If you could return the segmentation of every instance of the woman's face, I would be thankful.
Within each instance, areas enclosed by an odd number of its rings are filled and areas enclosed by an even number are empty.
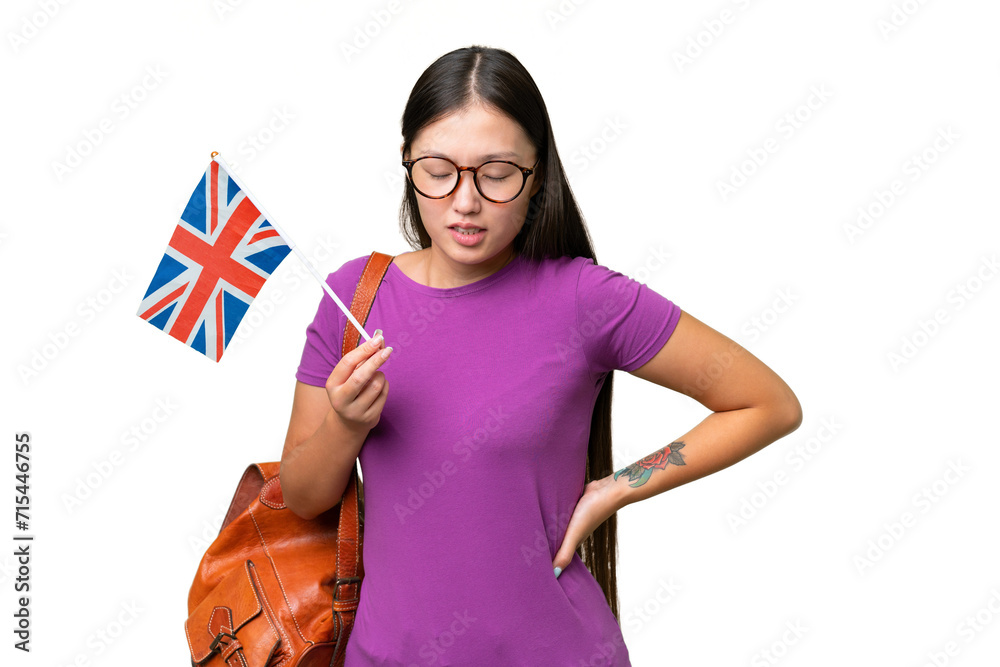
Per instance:
[[[462,172],[457,189],[445,199],[431,199],[415,194],[421,219],[434,247],[457,263],[476,264],[506,253],[524,223],[530,199],[540,188],[537,167],[535,173],[529,176],[521,193],[512,202],[494,203],[482,197],[475,186],[471,172]],[[450,114],[422,128],[412,142],[410,154],[403,159],[415,159],[428,155],[450,158],[458,166],[478,166],[489,159],[510,160],[523,167],[531,167],[539,157],[520,125],[504,114],[477,104]],[[485,230],[472,237],[455,237],[458,233],[451,228],[460,222]]]

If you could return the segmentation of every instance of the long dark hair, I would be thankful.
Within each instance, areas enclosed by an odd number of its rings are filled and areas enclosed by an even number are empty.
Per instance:
[[[410,94],[401,119],[404,155],[408,155],[414,138],[423,127],[451,113],[478,102],[502,112],[520,125],[539,155],[538,173],[543,182],[540,190],[531,198],[523,227],[513,241],[514,252],[533,261],[548,257],[587,257],[597,261],[582,214],[574,198],[556,148],[549,118],[542,96],[530,74],[514,56],[505,50],[480,46],[470,46],[447,53],[432,63],[417,80]],[[613,514],[580,544],[577,552],[601,587],[615,617],[620,623],[617,584],[617,514]],[[612,474],[611,406],[613,387],[613,371],[607,375],[596,400],[591,425],[586,468],[585,484]],[[421,220],[414,190],[407,179],[400,211],[401,232],[414,250],[431,247],[431,240]]]

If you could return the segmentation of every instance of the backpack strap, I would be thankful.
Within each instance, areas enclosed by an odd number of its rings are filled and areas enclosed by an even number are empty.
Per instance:
[[[373,252],[366,263],[360,278],[350,306],[351,314],[364,326],[379,286],[394,256],[378,252]],[[345,328],[342,346],[342,356],[345,356],[359,345],[360,333],[349,319]]]
[[[358,573],[361,557],[360,524],[363,520],[363,504],[359,506],[359,499],[364,497],[358,473],[358,462],[355,460],[345,493],[340,503],[340,511],[336,565],[336,577],[333,594],[333,632],[337,642],[332,664],[342,664],[337,662],[345,652],[360,598],[361,578]],[[351,305],[350,311],[362,326],[365,324],[376,294],[393,256],[374,251],[367,261],[358,283]],[[359,346],[360,332],[348,319],[345,329],[342,347],[342,357]]]

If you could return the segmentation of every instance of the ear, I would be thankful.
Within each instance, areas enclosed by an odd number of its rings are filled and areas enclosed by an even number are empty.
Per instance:
[[[405,157],[403,154],[405,145],[405,141],[403,142],[402,142],[400,147],[401,157]]]

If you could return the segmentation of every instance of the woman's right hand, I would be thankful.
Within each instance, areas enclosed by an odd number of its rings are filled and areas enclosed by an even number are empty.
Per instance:
[[[357,347],[341,358],[332,371],[326,383],[325,388],[335,415],[349,430],[365,435],[378,424],[388,391],[388,383],[383,373],[378,370],[391,353],[392,347],[385,348],[381,330],[377,330],[372,339]]]

